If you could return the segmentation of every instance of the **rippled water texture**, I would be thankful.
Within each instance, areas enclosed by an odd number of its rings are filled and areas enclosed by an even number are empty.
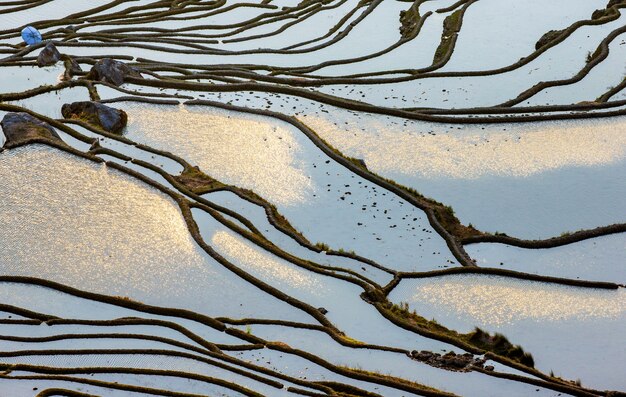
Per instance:
[[[407,281],[407,284],[415,285],[413,292],[409,292],[408,302],[440,308],[456,316],[484,326],[495,326],[510,325],[529,320],[539,322],[554,322],[573,319],[583,321],[598,319],[614,319],[623,317],[626,312],[626,295],[623,290],[613,291],[591,290],[573,287],[551,285],[543,283],[511,280],[499,277],[465,276],[440,279],[415,282]]]
[[[296,204],[305,201],[313,188],[312,184],[295,156],[302,150],[290,131],[280,123],[273,125],[253,116],[232,117],[228,112],[212,109],[190,109],[186,107],[161,107],[132,105],[127,110],[129,114],[129,136],[139,138],[143,142],[161,147],[170,147],[183,156],[199,159],[198,165],[210,175],[224,182],[251,189],[272,201],[281,204]]]
[[[278,302],[267,296],[261,296],[255,288],[239,279],[205,254],[192,239],[180,212],[173,201],[155,190],[103,165],[97,165],[45,146],[17,148],[0,154],[0,178],[3,182],[0,187],[0,267],[4,274],[33,276],[50,279],[101,293],[128,296],[151,303],[173,306],[180,305],[214,313],[229,309],[248,316],[266,310],[293,318]],[[218,305],[214,299],[224,300]]]
[[[57,395],[120,396],[131,394],[299,397],[312,396],[554,397],[567,395],[605,397],[625,390],[626,270],[626,79],[626,0],[399,0],[215,1],[143,0],[0,0],[0,119],[4,119],[0,141],[0,396],[22,397]],[[71,113],[73,108],[99,109],[124,124],[115,133],[104,131],[102,115]],[[43,42],[24,46],[21,31],[39,29]],[[50,124],[50,129],[34,126],[31,117]],[[31,122],[6,124],[22,116]]]

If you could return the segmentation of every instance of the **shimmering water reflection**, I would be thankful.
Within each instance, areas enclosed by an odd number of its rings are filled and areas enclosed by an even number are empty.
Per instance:
[[[390,299],[395,302],[405,301],[423,317],[436,319],[439,323],[461,332],[468,332],[477,326],[489,331],[503,333],[513,344],[519,344],[534,357],[536,368],[546,372],[553,370],[556,375],[571,379],[580,378],[585,386],[624,389],[623,377],[616,368],[623,366],[624,348],[623,335],[626,328],[626,289],[607,290],[562,286],[546,283],[517,280],[491,276],[468,275],[415,280],[404,280],[390,295]]]
[[[255,288],[226,269],[203,252],[192,239],[180,211],[173,201],[153,188],[118,172],[45,146],[33,145],[3,152],[0,156],[0,264],[0,274],[30,276],[48,279],[93,292],[125,296],[151,304],[187,308],[211,315],[286,317],[303,321],[309,317]]]
[[[291,132],[279,123],[270,124],[257,117],[240,114],[233,118],[229,112],[213,108],[161,107],[130,104],[125,108],[129,116],[128,135],[132,138],[143,143],[157,147],[167,147],[174,152],[188,159],[198,159],[198,166],[210,175],[224,182],[251,189],[275,203],[288,205],[303,202],[313,189],[313,185],[303,169],[303,165],[296,160],[296,155],[301,149]]]

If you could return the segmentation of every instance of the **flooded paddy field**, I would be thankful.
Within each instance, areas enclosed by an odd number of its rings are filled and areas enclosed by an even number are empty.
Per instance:
[[[0,395],[15,396],[508,396],[618,396],[626,392],[626,294],[626,105],[624,1],[367,0],[216,0],[0,1]]]

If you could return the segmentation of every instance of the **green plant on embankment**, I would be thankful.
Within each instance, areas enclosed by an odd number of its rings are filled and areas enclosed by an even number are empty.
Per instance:
[[[457,340],[462,345],[469,345],[480,350],[488,351],[517,362],[531,368],[534,368],[534,360],[531,354],[524,351],[521,346],[512,344],[504,335],[498,333],[492,335],[479,328],[475,328],[475,330],[466,334],[462,334],[449,329],[433,320],[429,320],[419,315],[414,311],[410,311],[408,303],[402,302],[398,304],[394,304],[387,302],[384,306],[388,313],[417,328],[438,335],[442,336],[446,339]]]
[[[178,182],[182,184],[195,194],[204,194],[225,187],[226,185],[212,178],[204,173],[196,167],[188,167],[179,175],[173,177]]]

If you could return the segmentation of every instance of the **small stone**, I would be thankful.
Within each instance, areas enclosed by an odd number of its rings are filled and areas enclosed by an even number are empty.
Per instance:
[[[415,358],[421,361],[427,361],[433,357],[433,353],[426,351],[422,351],[416,355]]]
[[[61,53],[57,49],[53,42],[48,42],[44,48],[39,54],[37,58],[37,63],[39,67],[51,66],[55,64],[59,61],[61,57]]]
[[[460,357],[462,356],[458,356],[452,360],[452,366],[458,368],[464,368],[469,364],[468,360]]]

